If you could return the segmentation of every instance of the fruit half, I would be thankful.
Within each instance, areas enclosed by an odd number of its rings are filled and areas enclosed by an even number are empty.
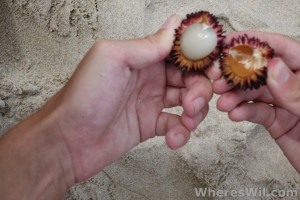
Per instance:
[[[221,47],[222,47],[224,38],[222,29],[222,25],[219,25],[217,18],[213,15],[206,11],[195,12],[197,13],[188,14],[182,22],[180,27],[176,29],[175,38],[170,57],[174,64],[178,66],[183,71],[187,70],[202,71],[211,66],[214,61],[218,59],[221,52]]]
[[[267,42],[262,42],[257,38],[253,37],[249,37],[245,34],[231,40],[231,42],[227,45],[225,45],[222,51],[222,55],[220,61],[220,66],[224,77],[229,85],[233,86],[233,88],[245,90],[248,89],[257,89],[261,86],[266,84],[267,74],[267,66],[268,62],[272,59],[274,55],[274,51]]]

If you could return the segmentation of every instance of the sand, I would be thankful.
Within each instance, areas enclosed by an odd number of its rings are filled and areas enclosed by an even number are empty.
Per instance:
[[[8,129],[44,104],[46,100],[63,86],[69,78],[82,57],[95,40],[104,38],[109,39],[124,39],[140,37],[154,33],[168,16],[174,13],[184,16],[188,13],[200,10],[207,10],[218,16],[227,33],[249,29],[281,33],[300,40],[300,5],[299,0],[274,0],[270,1],[256,0],[199,1],[193,0],[90,0],[83,1],[74,0],[2,0],[0,7],[0,134],[4,134]],[[209,115],[193,134],[188,144],[179,150],[173,152],[167,148],[163,138],[156,138],[142,144],[134,149],[122,158],[91,179],[75,186],[65,195],[65,200],[78,199],[86,200],[95,199],[171,199],[175,200],[188,199],[200,199],[196,197],[195,187],[211,188],[218,190],[236,190],[248,187],[263,187],[270,191],[274,189],[296,189],[300,195],[300,177],[262,126],[249,123],[233,123],[228,119],[226,114],[218,111],[215,107],[217,96],[210,103],[211,108]],[[280,199],[274,198],[246,197],[242,199]],[[180,112],[180,108],[174,108],[172,112]],[[218,199],[210,196],[202,199]],[[293,197],[283,199],[296,199],[300,198]],[[221,199],[233,199],[229,197]]]

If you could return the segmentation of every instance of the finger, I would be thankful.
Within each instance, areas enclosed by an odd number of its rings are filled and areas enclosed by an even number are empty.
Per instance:
[[[296,127],[294,126],[298,123],[299,119],[300,118],[295,115],[294,115],[288,111],[286,109],[275,106],[275,114],[276,118],[274,122],[268,127],[266,127],[267,129],[271,134],[271,135],[275,140],[279,138],[294,128]]]
[[[269,91],[268,91],[266,87],[262,87],[257,90],[244,91],[236,90],[228,92],[220,96],[220,97],[217,102],[217,108],[221,111],[225,112],[229,112],[236,108],[239,104],[243,102],[256,101],[262,101],[269,104],[273,102],[273,98]]]
[[[166,70],[167,84],[168,86],[177,87],[185,87],[182,71],[177,67],[173,64],[168,62],[166,64]]]
[[[274,107],[271,106],[265,103],[259,102],[255,103],[243,103],[229,112],[229,118],[233,121],[247,121],[263,125],[263,126],[267,127],[271,126],[274,121],[276,116]]]
[[[279,107],[274,107],[262,102],[255,103],[244,103],[240,105],[229,113],[229,118],[234,121],[247,121],[263,125],[270,133],[275,140],[293,128],[298,121],[298,117],[292,114],[286,110]]]
[[[187,90],[187,92],[182,97],[182,104],[185,114],[189,116],[189,117],[193,117],[205,107],[211,99],[213,94],[212,89],[212,85],[208,79],[204,76],[200,74],[193,73],[189,73],[184,75],[184,80]]]
[[[236,32],[229,34],[226,38],[226,43],[230,42],[231,39],[239,36],[240,35],[246,34],[251,37],[256,37],[260,39],[261,41],[265,41],[268,42],[271,47],[275,50],[275,54],[279,57],[283,58],[283,59],[292,70],[295,70],[300,69],[300,64],[299,66],[300,60],[299,54],[300,48],[300,42],[292,39],[292,38],[280,34],[274,33],[270,33],[254,31],[242,31],[240,32]]]
[[[209,106],[207,105],[199,112],[193,117],[190,117],[184,113],[182,114],[181,119],[182,123],[191,131],[195,131],[198,126],[204,119],[207,115],[208,114]]]
[[[268,69],[268,74],[269,78],[267,80],[267,84],[270,91],[276,100],[277,104],[284,108],[285,108],[295,115],[300,116],[300,80],[289,68],[282,59],[278,58],[274,58],[269,64]]]
[[[176,149],[186,144],[190,137],[190,131],[183,125],[181,121],[180,116],[168,113],[163,112],[159,115],[156,128],[156,132],[158,136],[161,136],[166,135],[166,142],[168,146],[172,149]]]
[[[185,94],[187,91],[187,89],[185,88],[179,88],[171,87],[167,87],[164,99],[164,107],[167,108],[178,106],[182,105],[182,98]]]
[[[137,39],[121,41],[118,42],[118,49],[117,49],[122,57],[124,63],[131,67],[136,69],[140,69],[145,67],[150,66],[164,60],[170,52],[173,44],[175,29],[179,26],[181,22],[181,18],[177,15],[173,15],[169,17],[160,30],[155,34],[142,39]]]
[[[223,94],[231,90],[233,87],[229,85],[225,79],[223,78],[216,80],[213,82],[213,89],[216,94]]]
[[[222,75],[222,73],[220,69],[220,65],[219,62],[215,61],[217,62],[214,62],[213,66],[205,70],[204,72],[209,79],[214,80],[220,79]]]

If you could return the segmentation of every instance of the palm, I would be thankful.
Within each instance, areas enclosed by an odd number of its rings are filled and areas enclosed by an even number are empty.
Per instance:
[[[164,99],[166,87],[166,79],[165,68],[164,63],[160,63],[155,66],[138,71],[132,72],[131,80],[128,85],[129,88],[134,88],[128,98],[128,102],[123,110],[123,117],[126,117],[128,121],[123,126],[131,126],[126,129],[132,138],[132,133],[137,133],[133,135],[137,138],[137,142],[134,146],[140,142],[140,141],[144,141],[156,135],[156,124],[159,116],[165,106],[164,103]],[[125,149],[126,152],[129,149]]]
[[[156,132],[156,122],[164,106],[163,100],[165,92],[166,79],[164,62],[161,62],[152,67],[139,70],[131,70],[128,66],[124,66],[129,73],[124,73],[124,70],[120,70],[119,66],[104,77],[115,77],[114,81],[106,80],[100,80],[92,85],[88,85],[88,87],[96,87],[93,89],[89,88],[83,89],[79,95],[74,98],[74,104],[83,103],[74,113],[79,113],[82,115],[70,114],[70,121],[75,122],[75,130],[72,134],[65,137],[72,137],[72,143],[69,144],[71,153],[78,164],[79,168],[76,175],[78,180],[82,180],[89,177],[101,168],[107,165],[118,158],[140,142],[155,136]],[[99,152],[106,152],[106,158],[98,157],[90,159],[88,155],[98,155],[94,153],[98,151],[100,156],[104,154]],[[99,90],[99,83],[106,82],[105,86]],[[110,104],[101,103],[102,101],[107,102],[108,98]],[[83,174],[86,170],[90,174]],[[99,91],[91,93],[86,91]],[[79,150],[83,152],[78,154]],[[70,126],[74,127],[74,123]],[[80,150],[84,147],[84,151]]]
[[[128,85],[124,91],[114,91],[117,92],[122,92],[126,98],[120,100],[120,108],[119,106],[115,108],[113,120],[107,130],[111,130],[110,134],[115,135],[115,137],[109,137],[108,139],[112,143],[118,142],[121,148],[115,153],[118,155],[122,155],[140,142],[144,141],[156,135],[156,125],[158,118],[164,107],[164,98],[166,87],[166,79],[164,63],[160,63],[155,66],[141,70],[132,70],[131,75],[128,80]],[[124,140],[124,144],[120,144],[119,134],[121,133]]]
[[[74,168],[75,182],[81,181],[93,175],[115,160],[119,158],[139,143],[157,135],[166,137],[166,142],[169,147],[175,149],[184,145],[189,139],[191,130],[195,129],[208,113],[208,102],[212,97],[212,85],[206,77],[199,74],[189,75],[184,75],[175,67],[165,63],[164,58],[169,55],[173,40],[174,28],[170,29],[162,29],[155,35],[146,39],[142,39],[127,41],[105,42],[94,46],[85,57],[68,83],[56,97],[64,115],[64,120],[61,124],[62,134],[69,150]],[[183,106],[184,113],[180,116],[162,112],[164,107]],[[179,24],[181,20],[177,20],[175,24]]]

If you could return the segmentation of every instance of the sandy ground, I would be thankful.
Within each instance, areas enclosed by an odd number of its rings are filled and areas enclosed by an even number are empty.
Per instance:
[[[141,37],[155,32],[167,17],[173,13],[184,16],[188,13],[200,10],[207,10],[217,15],[227,32],[251,29],[265,31],[282,33],[294,38],[300,40],[300,0],[274,0],[270,1],[258,0],[229,0],[225,1],[193,0],[90,0],[83,1],[75,0],[2,0],[0,6],[0,133],[4,134],[7,129],[33,112],[37,109],[68,80],[80,59],[95,40],[102,38],[113,39],[123,39]],[[274,189],[296,189],[300,197],[300,178],[265,130],[260,126],[248,123],[233,123],[228,119],[227,115],[216,110],[215,106],[217,97],[211,101],[211,109],[208,116],[195,132],[187,145],[178,151],[170,151],[166,146],[163,138],[156,138],[140,145],[111,166],[89,180],[73,187],[65,196],[65,200],[78,199],[86,200],[95,199],[149,199],[153,200],[164,199],[197,199],[194,188],[198,187],[229,190],[233,189],[237,190],[247,187],[263,187],[270,191]],[[280,199],[270,198],[248,197],[239,199]],[[180,108],[176,108],[173,112],[180,112]],[[294,197],[282,199],[296,199],[300,198]],[[211,197],[201,199],[219,199]],[[234,199],[229,197],[221,199]]]

